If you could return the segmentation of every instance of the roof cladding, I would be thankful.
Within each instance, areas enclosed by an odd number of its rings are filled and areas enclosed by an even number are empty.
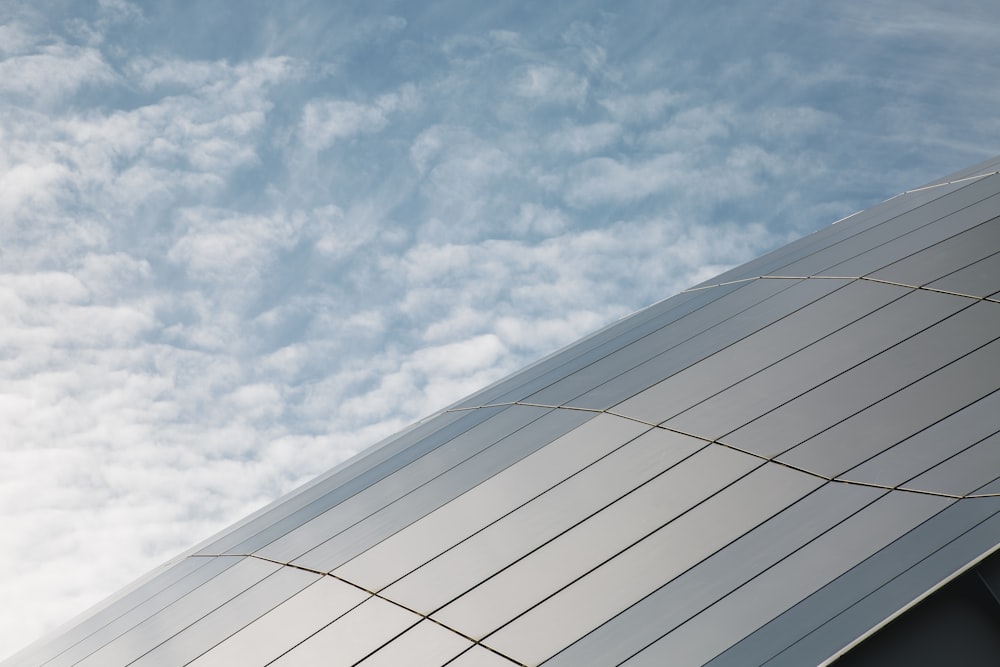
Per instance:
[[[184,554],[8,661],[7,667],[82,665],[449,665],[453,667],[618,665],[698,665],[913,664],[962,651],[962,664],[1000,664],[1000,557],[991,558],[1000,538],[1000,158],[882,203],[613,324],[379,444]]]

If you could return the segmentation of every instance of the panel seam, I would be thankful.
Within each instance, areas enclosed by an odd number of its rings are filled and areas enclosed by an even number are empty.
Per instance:
[[[359,590],[370,596],[392,604],[425,620],[429,621],[460,636],[474,645],[480,646],[520,667],[527,667],[529,666],[438,620],[385,596],[354,582],[332,573],[319,570],[250,553],[236,554],[227,553],[223,554],[211,554],[199,553],[188,556],[202,558],[234,557],[253,558],[270,563],[303,571],[322,576],[329,577]]]
[[[483,405],[449,409],[447,412],[469,411],[486,408],[519,406],[523,407],[546,408],[556,410],[571,410],[603,414],[636,422],[651,427],[693,438],[752,456],[763,461],[785,467],[829,482],[915,494],[955,499],[956,500],[980,498],[1000,497],[1000,493],[966,494],[952,494],[906,487],[880,484],[827,476],[798,466],[714,439],[683,431],[615,412],[608,409],[588,408],[577,406],[561,406],[519,401],[492,403]]]

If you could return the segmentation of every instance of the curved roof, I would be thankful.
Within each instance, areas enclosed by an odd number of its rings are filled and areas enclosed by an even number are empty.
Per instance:
[[[988,592],[1000,593],[1000,570],[989,557],[1000,543],[1000,181],[997,159],[888,200],[611,325],[383,442],[170,562],[53,635],[10,659],[5,665],[400,665],[494,666],[824,664],[841,656],[862,665],[874,635],[905,646],[907,633],[873,634],[938,589],[964,600],[972,572]]]

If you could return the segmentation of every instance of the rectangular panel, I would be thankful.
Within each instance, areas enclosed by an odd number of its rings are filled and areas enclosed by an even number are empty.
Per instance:
[[[1000,434],[994,434],[945,461],[921,475],[905,483],[902,487],[934,492],[964,495],[970,493],[1000,476]],[[994,428],[1000,426],[994,421]]]
[[[703,664],[787,609],[946,507],[950,501],[937,497],[901,492],[890,493],[793,554],[668,634],[624,663],[630,667],[676,664]]]
[[[818,255],[822,251],[832,248],[858,234],[894,220],[952,192],[962,189],[970,184],[962,184],[943,187],[934,191],[922,191],[905,193],[891,198],[865,210],[859,211],[836,223],[828,225],[805,237],[702,283],[707,284],[763,275],[813,275],[818,267],[823,268],[829,265],[829,256]],[[841,249],[836,256],[843,257],[850,255]]]
[[[1000,495],[1000,479],[997,479],[975,490],[975,491],[972,495]]]
[[[625,610],[546,662],[546,667],[575,667],[582,664],[613,665],[625,660],[639,648],[648,645],[810,541],[881,496],[886,491],[844,484],[826,483],[823,487],[810,494]]]
[[[993,549],[1000,526],[999,504],[993,498],[993,502],[973,508],[972,504],[983,500],[958,502],[817,593],[815,601],[811,599],[791,610],[771,627],[766,627],[748,639],[746,647],[739,645],[712,667],[740,667],[746,664],[766,664],[770,667],[812,664],[833,655],[946,578],[965,567],[974,557]],[[774,654],[777,637],[788,637],[787,628],[792,625],[802,639],[766,662],[765,658]],[[871,582],[887,582],[876,590],[871,591]]]
[[[317,632],[368,598],[368,594],[359,589],[329,577],[323,577],[210,650],[191,663],[189,667],[250,667],[254,665],[265,665]]]
[[[651,592],[645,576],[623,581],[623,570],[657,576],[648,570],[650,562],[655,562],[654,571],[665,574],[682,572],[696,554],[706,557],[713,549],[708,549],[725,531],[717,523],[718,533],[692,518],[679,518],[697,504],[762,464],[760,459],[713,444],[536,550],[432,615],[436,619],[474,638],[483,637],[611,558],[629,565],[608,565],[589,581],[597,580],[600,591],[591,597],[588,614],[601,615],[629,596]],[[524,622],[518,621],[498,633],[505,640],[493,639],[486,643],[509,655],[529,656],[532,663],[547,657],[525,652],[523,626],[542,632],[550,642],[567,636],[552,625],[565,614],[584,615],[584,610],[571,611],[557,601],[534,610]],[[675,524],[665,531],[669,538],[652,538],[635,552],[620,553],[676,518]],[[770,498],[783,492],[773,488],[774,494],[762,493],[760,498],[741,507],[767,507]],[[559,599],[572,598],[569,607],[580,604],[580,596],[561,591]],[[821,483],[819,479],[808,477],[810,491]],[[787,478],[805,476],[783,468]],[[568,634],[578,625],[562,623]],[[572,590],[590,590],[585,584]],[[793,482],[787,488],[800,490]],[[760,474],[775,482],[768,473]],[[691,516],[703,516],[704,510]],[[610,586],[599,585],[611,580]],[[542,609],[556,610],[546,614]]]
[[[511,660],[507,659],[492,651],[477,645],[451,662],[447,663],[447,667],[510,667],[521,664]]]
[[[936,280],[954,271],[956,267],[964,267],[992,254],[1000,247],[1000,218],[992,219],[897,261],[871,274],[872,278],[921,286]]]
[[[928,236],[923,228],[952,217],[956,211],[964,210],[994,195],[996,191],[992,184],[972,183],[948,195],[938,198],[877,225],[864,229],[839,243],[831,246],[799,261],[788,265],[774,272],[781,275],[817,275],[860,276],[950,235],[940,236],[940,224],[935,235]],[[981,216],[981,211],[988,211],[990,206],[996,205],[995,201],[973,210],[971,214],[961,218],[966,226],[960,228],[958,221],[952,220],[954,227],[952,234],[998,214]],[[911,248],[901,254],[894,254],[892,248]],[[873,258],[883,255],[893,257],[887,261]]]
[[[430,666],[443,665],[463,651],[473,646],[472,642],[434,622],[424,620],[401,635],[358,664],[362,667],[400,667],[406,665],[423,665]]]
[[[249,553],[330,508],[359,490],[392,473],[437,447],[502,412],[505,408],[490,408],[465,412],[443,413],[423,421],[344,462],[325,474],[263,508],[221,535],[211,538],[198,548],[198,554],[216,554],[226,552]]]
[[[324,512],[306,521],[308,517],[292,515],[300,521],[294,525],[286,522],[262,532],[252,543],[257,544],[263,541],[260,536],[272,537],[273,541],[258,546],[255,551],[261,555],[282,562],[289,562],[328,538],[429,480],[478,452],[494,444],[547,413],[544,408],[508,407],[488,420],[411,460],[404,466],[377,480],[363,479],[366,483],[333,489],[329,495],[339,501]],[[244,548],[252,545],[244,542],[240,547]]]
[[[66,649],[62,643],[55,644],[53,648],[61,649],[59,655],[45,664],[52,667],[75,664],[101,647],[189,594],[242,561],[241,558],[232,557],[204,558],[205,564],[186,575],[120,615],[115,616],[112,621],[102,615],[94,625],[86,624],[86,629],[90,631],[86,638],[75,642],[71,648]],[[76,638],[75,633],[71,638]]]
[[[333,570],[396,532],[462,494],[570,430],[595,417],[596,413],[567,410],[555,410],[496,444],[463,462],[329,539],[295,560],[295,564],[322,571]]]
[[[931,182],[927,184],[924,188],[931,189],[931,185],[947,184],[979,176],[994,179],[998,178],[995,174],[1000,166],[1000,157],[994,157]],[[992,182],[996,183],[996,179]]]
[[[1000,196],[994,195],[963,209],[949,213],[944,217],[921,226],[919,220],[907,221],[913,223],[912,230],[886,244],[872,248],[847,261],[834,265],[822,272],[823,275],[867,275],[890,264],[973,227],[1000,214]]]
[[[994,336],[995,319],[991,304],[975,303],[970,307],[797,398],[726,436],[724,442],[767,456],[776,455],[817,434],[840,421],[897,391],[990,340]]]
[[[11,659],[9,667],[19,667],[23,665],[41,665],[131,611],[169,589],[170,593],[160,598],[163,606],[169,603],[168,599],[176,599],[201,582],[210,578],[226,567],[235,563],[236,559],[216,563],[214,567],[207,570],[209,576],[196,581],[187,578],[197,570],[208,565],[213,559],[188,557],[154,570],[151,575],[132,584],[119,593],[85,611],[50,633],[51,638],[39,641],[16,654],[16,660]],[[187,580],[187,588],[182,584],[181,580]]]
[[[904,485],[911,488],[918,488],[913,479],[959,452],[1000,430],[995,416],[1000,413],[1000,391],[989,395],[844,473],[843,478],[850,480],[890,486]],[[979,485],[974,485],[963,491],[947,493],[969,493]]]
[[[597,360],[576,372],[566,376],[527,398],[527,402],[560,405],[647,361],[652,357],[663,354],[714,327],[726,327],[735,318],[742,316],[743,329],[753,321],[753,307],[780,294],[796,285],[796,281],[753,281],[689,314]]]
[[[654,304],[617,322],[611,324],[578,342],[564,348],[510,377],[505,379],[461,402],[461,406],[483,405],[489,403],[521,400],[560,379],[575,372],[623,347],[688,315],[736,290],[745,288],[746,284],[733,284],[704,291],[681,293]]]
[[[569,401],[570,405],[587,408],[606,409],[644,390],[702,360],[779,319],[846,285],[848,281],[824,280],[798,281],[791,287],[781,292],[781,298],[767,299],[746,310],[734,309],[732,314],[736,316],[719,326],[712,327],[636,367],[621,374],[590,391]],[[785,281],[760,280],[762,284],[781,284]]]
[[[659,423],[768,366],[822,337],[907,294],[907,289],[869,282],[854,282],[788,315],[663,381],[638,395],[614,407],[616,413],[650,422]]]
[[[911,292],[901,298],[839,330],[698,404],[665,423],[666,427],[712,439],[720,437],[862,362],[972,303],[949,295]]]
[[[370,590],[379,590],[532,499],[638,436],[649,428],[636,422],[605,414],[601,414],[513,465],[391,536],[337,569],[335,575],[361,585]]]
[[[986,297],[1000,291],[1000,251],[972,264],[949,274],[928,284],[927,288],[943,290],[980,297]]]
[[[535,590],[535,596],[525,601],[539,604],[483,641],[488,645],[533,665],[543,661],[745,533],[821,485],[822,480],[776,465],[765,465],[598,567],[548,599],[543,598],[556,587],[548,583],[563,584],[568,578],[561,570],[560,559],[549,562],[550,578],[540,578],[546,585]],[[578,559],[571,544],[562,557],[571,564]],[[480,603],[490,607],[493,601],[483,599]]]
[[[370,598],[271,663],[271,667],[315,667],[319,665],[353,665],[421,620],[419,616],[411,613],[398,606],[378,598]]]
[[[131,667],[154,667],[162,665],[184,665],[242,629],[309,585],[317,581],[321,575],[286,567],[278,570],[258,583],[195,622],[131,663]]]
[[[830,476],[839,475],[995,390],[1000,372],[1000,341],[995,341],[958,360],[829,429],[780,456],[779,460],[811,471]]]
[[[630,490],[650,480],[705,446],[704,442],[655,428],[469,538],[386,589],[384,594],[424,613],[429,613],[621,497]]]
[[[247,557],[183,597],[137,625],[80,661],[71,663],[87,667],[105,667],[109,665],[128,664],[189,626],[194,621],[206,615],[275,572],[282,566]]]

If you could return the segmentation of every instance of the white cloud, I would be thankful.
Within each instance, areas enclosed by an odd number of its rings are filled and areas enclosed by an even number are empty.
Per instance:
[[[732,134],[732,124],[736,113],[732,108],[726,107],[707,108],[703,107],[696,107],[674,114],[664,126],[649,133],[646,137],[647,145],[665,150],[681,151],[697,151],[711,142],[722,143]]]
[[[302,219],[280,215],[270,216],[233,216],[229,211],[198,208],[179,210],[179,226],[184,231],[167,253],[167,258],[184,267],[188,275],[196,280],[213,282],[218,285],[251,286],[257,282],[282,250],[287,250],[298,241]]]
[[[615,119],[629,123],[649,121],[659,117],[668,110],[678,106],[685,101],[685,96],[664,88],[658,89],[636,94],[619,94],[612,97],[601,98],[600,103]]]
[[[512,89],[515,95],[544,104],[568,104],[579,105],[585,101],[589,86],[586,79],[567,69],[552,65],[531,65],[525,67],[515,75],[512,85]]]
[[[0,52],[7,54],[17,54],[28,50],[36,41],[36,37],[22,26],[15,22],[0,25]]]
[[[24,105],[46,107],[62,102],[86,86],[106,85],[115,81],[117,77],[112,69],[105,61],[100,52],[94,49],[57,44],[42,47],[39,52],[13,56],[0,61],[0,94],[10,95]],[[15,38],[15,44],[23,45],[25,41]]]
[[[657,193],[682,180],[681,171],[685,166],[683,157],[676,153],[667,153],[644,161],[626,162],[606,157],[589,159],[570,170],[566,198],[572,206],[584,206],[603,202],[626,203]]]
[[[547,146],[553,151],[569,153],[576,155],[591,154],[607,147],[617,141],[622,133],[622,127],[616,123],[606,122],[600,122],[587,125],[574,125],[563,128],[549,135],[546,142]]]
[[[418,100],[416,90],[412,85],[406,85],[396,92],[381,95],[369,104],[337,99],[312,101],[305,105],[299,132],[301,143],[310,150],[321,150],[329,147],[339,140],[347,139],[357,135],[377,133],[386,127],[392,114],[408,110],[415,106]]]

